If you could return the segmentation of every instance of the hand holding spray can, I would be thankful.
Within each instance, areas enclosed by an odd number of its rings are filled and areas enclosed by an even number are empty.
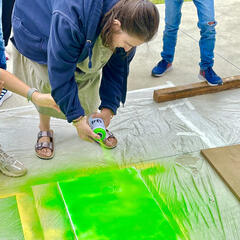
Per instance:
[[[104,140],[106,136],[106,130],[103,119],[101,118],[95,118],[89,117],[88,121],[90,126],[94,133],[98,134],[101,138],[99,139],[95,139],[98,141]]]

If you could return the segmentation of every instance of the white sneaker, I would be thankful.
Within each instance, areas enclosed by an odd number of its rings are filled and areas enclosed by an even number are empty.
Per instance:
[[[27,172],[27,170],[23,164],[6,153],[0,148],[0,172],[1,172],[6,175],[12,177],[19,177],[25,175]]]
[[[5,89],[3,89],[0,95],[0,107],[2,105],[4,101],[8,99],[8,98],[12,96],[12,92]]]

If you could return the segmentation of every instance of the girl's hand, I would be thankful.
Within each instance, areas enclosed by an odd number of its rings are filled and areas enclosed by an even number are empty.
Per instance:
[[[39,106],[52,108],[58,111],[59,113],[60,111],[60,109],[50,94],[43,94],[38,92],[34,92],[32,95],[32,102],[37,105]]]

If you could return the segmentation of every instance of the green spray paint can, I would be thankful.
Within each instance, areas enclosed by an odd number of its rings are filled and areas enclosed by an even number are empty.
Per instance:
[[[90,117],[88,121],[89,121],[89,124],[94,133],[98,134],[101,138],[102,139],[96,139],[97,141],[104,140],[106,136],[106,130],[103,119],[99,118],[94,118]]]

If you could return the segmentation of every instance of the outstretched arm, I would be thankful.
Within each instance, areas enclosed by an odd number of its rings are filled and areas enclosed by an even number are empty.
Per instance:
[[[20,80],[15,76],[6,70],[0,69],[0,89],[1,91],[3,87],[15,93],[27,98],[28,91],[30,90],[30,87]],[[59,108],[50,94],[43,94],[38,92],[34,92],[32,95],[32,102],[37,105],[44,107],[48,107],[58,110],[56,111],[60,111]]]

